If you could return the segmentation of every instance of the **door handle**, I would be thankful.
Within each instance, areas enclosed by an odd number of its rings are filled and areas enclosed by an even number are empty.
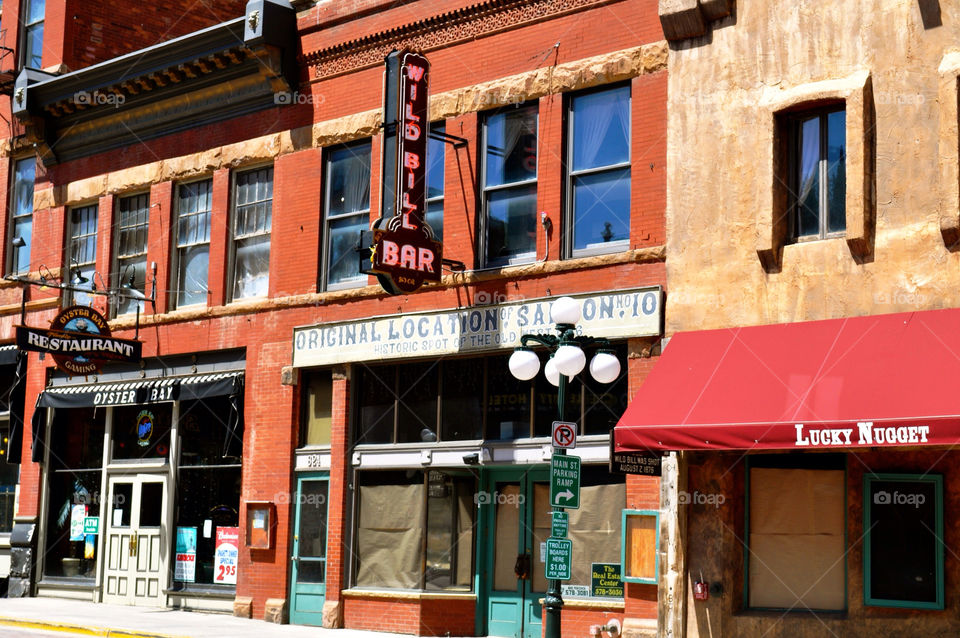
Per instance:
[[[128,547],[129,557],[136,557],[138,552],[138,535],[136,531],[131,534],[129,541]]]
[[[518,579],[523,580],[529,579],[531,558],[529,554],[524,553],[518,555],[515,564],[514,570]]]

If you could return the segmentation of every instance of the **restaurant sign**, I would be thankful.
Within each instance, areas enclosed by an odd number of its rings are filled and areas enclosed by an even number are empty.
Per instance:
[[[17,345],[20,350],[41,352],[51,354],[59,369],[70,375],[87,375],[99,373],[102,363],[112,361],[136,362],[141,360],[142,344],[135,340],[112,338],[107,321],[100,313],[88,306],[69,306],[52,319],[50,329],[16,326]]]
[[[440,356],[514,348],[519,345],[522,334],[552,334],[556,331],[550,319],[552,298],[434,312],[399,315],[297,328],[294,332],[294,366],[301,367],[408,357]],[[661,330],[662,292],[659,286],[613,292],[570,295],[581,303],[582,319],[577,325],[577,331],[599,338],[621,339],[659,335]]]

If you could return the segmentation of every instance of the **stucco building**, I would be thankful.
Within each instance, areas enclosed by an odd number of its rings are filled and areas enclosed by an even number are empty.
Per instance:
[[[585,377],[572,381],[567,413],[580,435],[576,452],[584,464],[581,508],[571,512],[572,577],[565,585],[564,632],[578,635],[616,620],[640,634],[656,628],[657,584],[596,577],[621,566],[623,510],[656,510],[658,479],[609,472],[609,432],[659,353],[665,276],[667,50],[654,2],[586,0],[326,3],[253,0],[190,30],[61,68],[19,69],[9,99],[18,131],[4,160],[10,198],[2,206],[7,279],[0,331],[11,344],[25,294],[25,324],[44,328],[65,306],[91,304],[108,317],[112,336],[142,341],[142,362],[106,365],[100,374],[70,377],[32,351],[27,358],[15,529],[36,529],[34,555],[19,568],[18,587],[31,595],[227,611],[260,619],[437,635],[539,636],[541,627],[551,422],[556,419],[557,391],[545,379],[520,383],[507,372],[507,357],[523,331],[549,331],[550,303],[563,294],[579,300],[583,332],[610,339],[624,372],[603,388]],[[395,48],[421,51],[430,62],[427,218],[450,261],[439,283],[393,297],[360,269],[359,234],[381,215],[384,57]],[[78,519],[97,521],[98,531],[74,527]]]
[[[670,46],[669,72],[666,345],[662,356],[617,429],[617,448],[675,452],[663,480],[661,592],[661,630],[676,636],[945,635],[956,631],[957,458],[956,336],[960,321],[958,282],[957,7],[945,2],[784,3],[738,0],[730,17],[711,19],[716,2],[660,2],[661,17]]]

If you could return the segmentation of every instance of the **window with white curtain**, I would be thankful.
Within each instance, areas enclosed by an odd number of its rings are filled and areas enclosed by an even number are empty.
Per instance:
[[[36,160],[34,156],[14,161],[13,180],[13,186],[11,190],[11,222],[10,237],[11,245],[10,272],[17,274],[23,274],[29,271],[31,254],[33,202],[36,165]]]
[[[176,258],[177,287],[174,296],[176,307],[207,303],[208,285],[210,227],[210,218],[212,206],[212,180],[207,180],[178,185],[177,207],[178,221],[177,225]]]
[[[358,254],[354,249],[359,241],[360,232],[369,228],[370,206],[370,181],[371,143],[367,140],[360,143],[333,149],[328,156],[326,168],[327,188],[325,204],[326,235],[325,268],[325,282],[328,289],[346,288],[366,285],[367,275],[360,273]]]
[[[98,209],[97,205],[91,205],[70,209],[69,237],[67,249],[68,261],[70,265],[70,283],[74,288],[94,290],[97,235],[97,227]],[[82,292],[67,290],[68,296],[67,305],[90,305],[93,296]]]
[[[845,204],[846,130],[845,107],[841,105],[792,114],[784,118],[788,129],[790,174],[788,196],[793,228],[792,239],[801,241],[842,235],[846,226]]]
[[[577,255],[622,250],[628,247],[630,227],[630,86],[625,85],[575,96],[570,100],[568,166],[568,218],[565,239],[567,254]]]
[[[483,197],[484,248],[483,252],[483,266],[498,266],[532,261],[536,258],[537,206],[537,104],[530,104],[500,111],[488,117],[484,126]]]
[[[270,245],[273,189],[273,167],[265,167],[237,174],[235,184],[233,239],[233,276],[232,299],[237,299],[266,296],[268,292]]]
[[[145,295],[149,209],[149,195],[145,193],[119,199],[116,227],[117,242],[114,286],[124,291],[137,292]],[[127,295],[118,295],[112,298],[116,305],[115,315],[131,314],[144,309],[144,302]]]

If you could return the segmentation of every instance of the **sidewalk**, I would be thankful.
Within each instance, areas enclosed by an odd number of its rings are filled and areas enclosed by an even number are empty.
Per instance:
[[[263,621],[237,618],[228,615],[149,608],[140,608],[52,598],[0,598],[0,636],[3,626],[40,629],[93,636],[124,638],[207,638],[214,636],[221,638],[365,638],[401,638],[399,634],[274,624]]]

